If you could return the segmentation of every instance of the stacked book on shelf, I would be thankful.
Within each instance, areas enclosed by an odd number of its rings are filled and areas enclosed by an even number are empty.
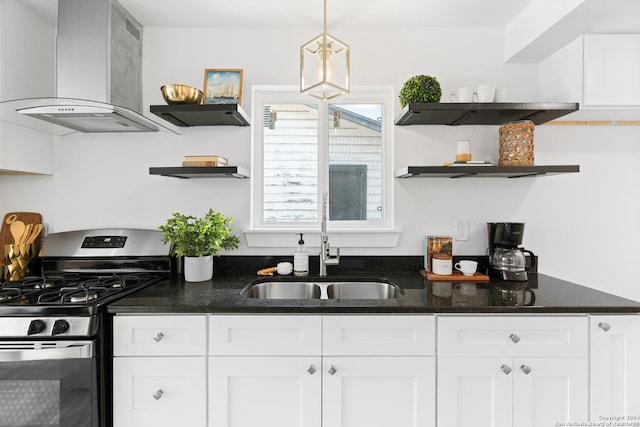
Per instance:
[[[224,166],[228,165],[228,159],[224,157],[216,155],[186,155],[182,163],[182,166],[187,167],[211,167]]]

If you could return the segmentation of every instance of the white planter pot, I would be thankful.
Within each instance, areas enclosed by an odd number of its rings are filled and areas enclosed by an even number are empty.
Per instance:
[[[213,276],[213,255],[208,256],[198,257],[184,257],[184,277],[186,282],[198,282],[211,280]]]

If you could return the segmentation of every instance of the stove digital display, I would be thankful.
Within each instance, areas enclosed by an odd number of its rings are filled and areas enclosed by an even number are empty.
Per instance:
[[[81,248],[106,248],[110,249],[117,248],[123,248],[127,239],[127,236],[88,236],[84,238]]]

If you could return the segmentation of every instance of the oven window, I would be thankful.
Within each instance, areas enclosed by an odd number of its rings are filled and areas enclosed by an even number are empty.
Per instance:
[[[0,381],[0,426],[56,426],[60,424],[60,382],[55,380],[26,380],[24,381]]]
[[[0,427],[98,427],[98,415],[97,404],[98,400],[96,358],[77,358],[46,360],[10,361],[2,361],[2,357],[8,355],[0,350]],[[21,357],[35,359],[62,349],[51,350],[28,350],[20,353]]]

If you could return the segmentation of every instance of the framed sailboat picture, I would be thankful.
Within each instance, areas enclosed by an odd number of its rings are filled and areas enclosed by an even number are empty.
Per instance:
[[[205,104],[236,104],[241,105],[242,97],[243,69],[205,69],[204,84]]]

